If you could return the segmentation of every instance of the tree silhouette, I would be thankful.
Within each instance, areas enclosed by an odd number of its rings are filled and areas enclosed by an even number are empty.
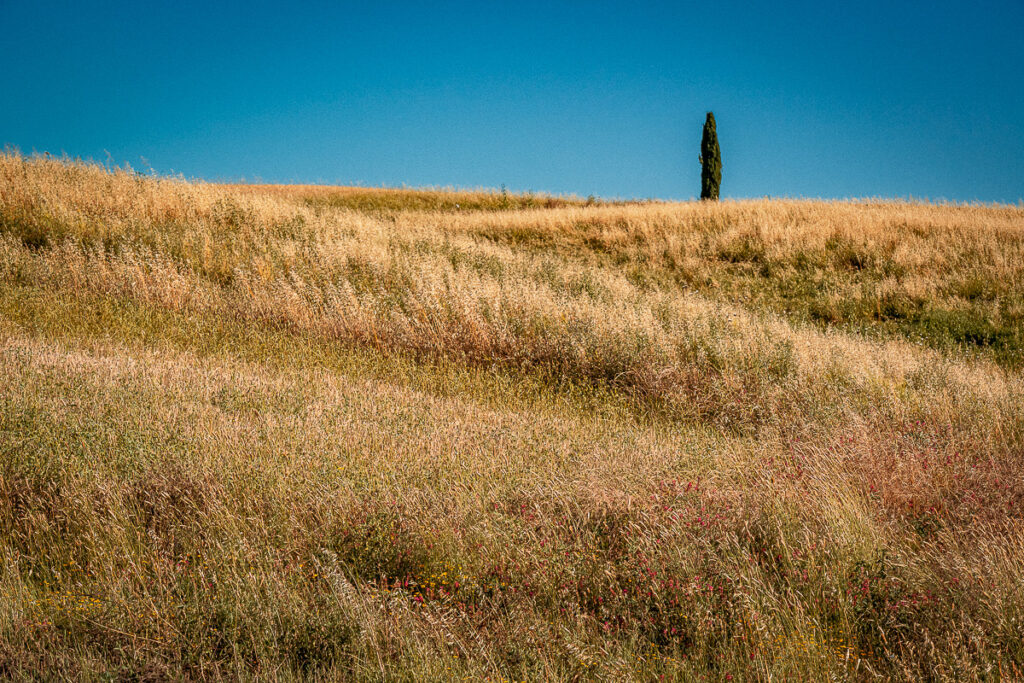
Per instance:
[[[721,180],[721,155],[717,136],[715,119],[713,113],[709,111],[706,116],[706,121],[704,125],[701,145],[700,162],[702,166],[701,181],[701,199],[715,201],[719,200],[719,195]]]

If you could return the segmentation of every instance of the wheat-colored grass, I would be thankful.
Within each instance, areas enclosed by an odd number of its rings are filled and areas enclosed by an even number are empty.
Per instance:
[[[0,672],[21,678],[57,670],[81,676],[590,679],[679,678],[970,678],[1023,676],[1024,400],[1024,210],[1018,207],[786,201],[621,204],[497,193],[211,185],[5,153],[0,159],[0,550]]]

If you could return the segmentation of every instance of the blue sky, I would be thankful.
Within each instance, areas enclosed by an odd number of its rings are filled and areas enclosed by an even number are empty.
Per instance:
[[[897,197],[1018,202],[1024,190],[1024,2],[781,2],[393,3],[66,2],[0,0],[0,142],[20,148],[122,163],[210,179],[381,185],[492,187],[614,197],[690,198],[699,194],[698,146],[706,110],[716,114],[723,159],[723,196]]]

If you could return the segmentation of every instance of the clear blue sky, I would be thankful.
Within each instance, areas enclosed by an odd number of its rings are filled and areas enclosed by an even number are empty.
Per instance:
[[[434,3],[241,3],[140,1],[55,3],[44,0],[0,0],[0,142],[22,149],[114,161],[209,179],[485,187],[625,197],[689,198],[699,194],[698,144],[706,110],[715,111],[723,155],[724,197],[776,195],[818,197],[900,196],[1018,202],[1024,193],[1024,1],[930,2],[726,2]]]

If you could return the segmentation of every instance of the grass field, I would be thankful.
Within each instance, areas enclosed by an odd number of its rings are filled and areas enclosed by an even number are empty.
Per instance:
[[[0,677],[81,679],[654,680],[1022,679],[1024,664],[1024,208],[879,202],[745,201],[714,203],[615,202],[503,193],[202,184],[7,152],[0,157]]]

